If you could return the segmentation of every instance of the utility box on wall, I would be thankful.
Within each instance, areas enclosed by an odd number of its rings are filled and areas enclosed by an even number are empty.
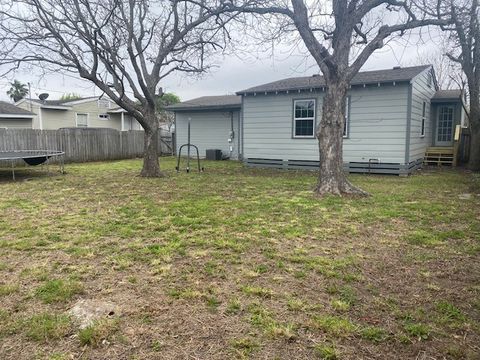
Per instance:
[[[209,160],[222,160],[222,151],[219,149],[207,149],[206,152],[206,159]]]

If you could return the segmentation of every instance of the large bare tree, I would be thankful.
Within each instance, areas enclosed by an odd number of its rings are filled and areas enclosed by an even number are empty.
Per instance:
[[[373,53],[394,37],[403,35],[411,29],[432,25],[446,24],[448,20],[442,19],[423,13],[413,0],[342,0],[320,1],[294,0],[252,0],[249,4],[242,6],[232,6],[232,9],[268,16],[270,27],[276,20],[281,32],[287,33],[295,29],[298,33],[323,74],[325,79],[326,91],[323,101],[322,118],[316,130],[316,136],[319,142],[319,155],[320,165],[318,183],[316,189],[316,194],[366,194],[362,190],[355,187],[348,180],[343,170],[343,134],[346,98],[350,82]]]
[[[470,145],[470,155],[468,166],[471,170],[480,171],[480,18],[480,6],[478,0],[444,0],[440,6],[426,10],[430,15],[436,11],[440,19],[451,18],[452,25],[442,27],[448,34],[450,48],[447,54],[450,60],[460,65],[463,71],[468,89],[469,105],[467,110],[471,136]]]
[[[161,176],[157,147],[158,121],[155,113],[157,98],[162,95],[161,81],[174,72],[199,73],[209,68],[206,61],[211,51],[222,44],[226,38],[224,28],[229,19],[222,14],[225,6],[221,0],[40,0],[0,0],[0,44],[0,65],[9,70],[25,65],[36,66],[54,72],[71,72],[93,83],[117,104],[134,116],[145,130],[145,151],[141,176],[154,177]]]
[[[427,64],[431,64],[435,72],[437,83],[440,89],[451,89],[461,87],[463,81],[461,69],[457,64],[451,61],[447,55],[450,49],[449,48],[446,39],[440,38],[435,42],[436,48],[429,47],[425,50],[419,53],[417,57],[409,65]],[[434,41],[432,38],[430,41]]]

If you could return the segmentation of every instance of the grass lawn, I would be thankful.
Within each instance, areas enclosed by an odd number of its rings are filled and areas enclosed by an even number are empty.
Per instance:
[[[423,171],[412,177],[357,175],[350,179],[373,195],[367,199],[313,198],[314,173],[243,168],[236,162],[205,162],[206,173],[175,174],[173,158],[161,159],[168,176],[163,179],[139,179],[140,160],[68,165],[66,176],[32,176],[33,172],[18,173],[20,180],[12,183],[9,173],[0,171],[0,359],[222,359],[239,358],[272,359],[480,359],[480,177],[460,171]],[[80,298],[115,302],[120,312],[81,331],[67,312]]]

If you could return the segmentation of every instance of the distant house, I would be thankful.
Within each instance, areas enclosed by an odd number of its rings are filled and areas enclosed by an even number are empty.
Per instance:
[[[464,112],[462,106],[462,94],[460,90],[447,91],[439,90],[432,65],[361,72],[353,79],[347,98],[343,150],[344,167],[347,171],[407,174],[421,166],[426,153],[433,147],[443,147],[448,154],[452,148],[455,125],[464,123]],[[191,123],[191,142],[199,147],[203,155],[208,148],[221,149],[229,158],[242,160],[248,165],[287,168],[318,168],[318,142],[315,138],[315,128],[321,119],[322,103],[325,90],[325,82],[322,76],[289,78],[239,91],[237,95],[204,97],[169,106],[168,110],[175,111],[177,147],[186,142],[186,130],[189,119]]]
[[[0,128],[32,128],[32,120],[35,116],[34,113],[4,101],[0,101]]]
[[[25,110],[30,110],[35,114],[32,123],[32,128],[37,129],[55,129],[71,127],[110,128],[123,131],[130,130],[141,130],[141,127],[135,119],[124,110],[118,107],[114,102],[107,98],[90,97],[72,100],[55,100],[23,99],[16,103],[17,106]]]

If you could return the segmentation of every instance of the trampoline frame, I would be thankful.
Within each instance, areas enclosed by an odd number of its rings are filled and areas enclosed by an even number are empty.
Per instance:
[[[36,166],[41,165],[43,168],[44,164],[47,168],[47,173],[50,174],[49,168],[50,162],[50,158],[55,157],[59,157],[59,161],[60,173],[63,174],[65,173],[64,166],[64,159],[65,153],[64,151],[54,150],[0,150],[0,161],[10,161],[11,163],[12,177],[14,181],[16,180],[15,175],[15,162],[18,160],[24,160],[27,165],[32,166]],[[26,159],[35,159],[38,158],[45,158],[45,161],[39,164],[35,165],[31,165],[26,162]],[[7,154],[14,154],[18,152],[18,156],[1,156]]]

